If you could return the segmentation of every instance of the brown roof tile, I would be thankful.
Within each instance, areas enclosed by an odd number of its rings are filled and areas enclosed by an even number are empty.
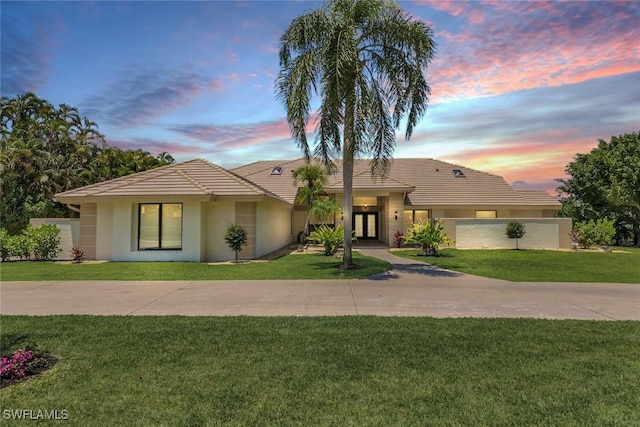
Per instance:
[[[195,159],[189,161],[170,165],[87,186],[57,194],[55,198],[63,203],[65,199],[89,197],[124,196],[188,195],[242,196],[263,195],[275,198],[279,197],[242,177],[204,160],[200,159]]]

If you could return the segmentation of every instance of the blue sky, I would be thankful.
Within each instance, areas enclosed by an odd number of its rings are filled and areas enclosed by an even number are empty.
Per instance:
[[[78,107],[81,114],[96,122],[110,145],[143,149],[155,154],[166,150],[180,161],[200,156],[227,168],[261,159],[287,159],[301,156],[291,139],[282,106],[274,97],[273,84],[279,68],[277,52],[279,38],[293,18],[320,6],[320,2],[301,1],[89,2],[1,2],[1,94],[11,97],[29,90],[57,105],[63,103]],[[554,179],[564,177],[564,168],[577,152],[589,152],[599,140],[640,129],[640,2],[527,2],[401,1],[404,11],[432,26],[439,50],[426,76],[433,91],[429,110],[408,143],[399,131],[395,157],[432,157],[501,175],[518,188],[555,189]]]

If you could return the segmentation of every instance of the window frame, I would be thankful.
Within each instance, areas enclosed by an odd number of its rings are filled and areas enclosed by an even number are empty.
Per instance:
[[[138,204],[138,236],[137,243],[138,251],[181,251],[183,247],[184,215],[184,208],[183,203],[167,202],[168,203],[146,202]],[[180,205],[180,247],[162,248],[163,223],[163,205]],[[158,206],[158,247],[140,248],[140,241],[142,229],[142,206]]]

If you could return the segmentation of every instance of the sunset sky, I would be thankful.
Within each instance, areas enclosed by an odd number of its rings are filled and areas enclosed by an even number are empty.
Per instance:
[[[179,161],[201,157],[227,168],[262,159],[294,159],[301,155],[291,138],[282,105],[275,99],[273,85],[279,68],[277,51],[280,37],[293,18],[320,6],[320,2],[303,1],[89,2],[13,2],[1,1],[1,94],[10,97],[29,91],[57,105],[63,103],[78,107],[81,114],[98,123],[109,144],[125,148],[141,148],[154,154],[167,150]],[[525,2],[401,1],[400,6],[414,18],[424,20],[433,28],[439,51],[426,75],[433,92],[428,112],[408,143],[400,130],[395,157],[430,157],[502,175],[517,188],[555,189],[555,178],[564,178],[564,168],[577,152],[589,152],[600,139],[640,130],[640,1]]]

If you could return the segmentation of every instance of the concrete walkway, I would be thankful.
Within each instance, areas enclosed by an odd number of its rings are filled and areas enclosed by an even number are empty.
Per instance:
[[[561,319],[640,320],[640,284],[556,283],[517,283],[456,273],[395,256],[384,249],[361,249],[362,254],[386,259],[394,265],[392,271],[367,278],[350,280],[170,281],[70,281],[2,282],[0,292],[0,313],[7,315],[89,314],[104,315],[228,315],[283,316],[358,315],[460,317],[524,317]]]

